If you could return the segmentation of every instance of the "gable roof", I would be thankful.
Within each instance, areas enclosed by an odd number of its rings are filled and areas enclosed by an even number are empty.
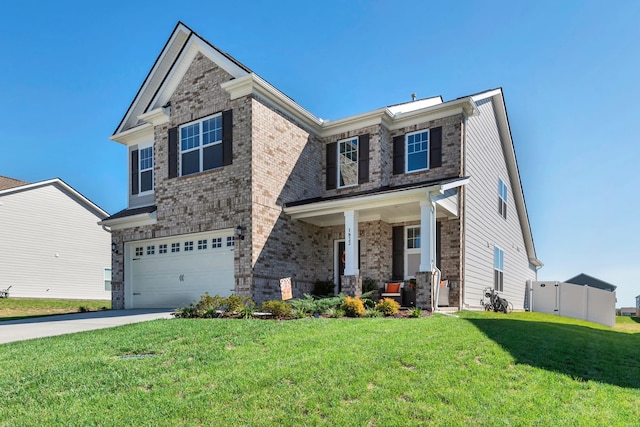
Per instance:
[[[516,156],[505,102],[502,88],[498,88],[479,93],[469,96],[476,102],[490,98],[492,99],[497,123],[504,154],[506,160],[509,177],[514,195],[514,199],[518,215],[528,257],[531,264],[538,267],[542,267],[543,263],[537,258],[527,210]]]
[[[568,283],[592,287],[613,292],[617,288],[616,286],[606,282],[583,273],[564,281]]]
[[[173,90],[177,84],[183,76],[192,60],[199,51],[203,53],[235,78],[241,77],[251,72],[248,68],[226,53],[204,39],[184,24],[179,21],[160,53],[142,84],[124,116],[115,131],[114,135],[135,127],[140,124],[137,117],[165,104]]]
[[[104,218],[108,213],[59,178],[52,179],[0,190],[0,198],[12,194],[28,191],[50,185],[58,188],[74,199],[80,204],[100,218]]]
[[[2,176],[0,176],[0,190],[3,190],[28,184],[28,182],[23,181],[8,177]]]

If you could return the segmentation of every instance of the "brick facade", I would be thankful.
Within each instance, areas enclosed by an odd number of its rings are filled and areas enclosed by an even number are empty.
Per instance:
[[[232,76],[199,52],[170,98],[171,110],[169,123],[154,127],[154,193],[157,216],[157,224],[112,231],[112,236],[119,249],[113,256],[112,303],[114,308],[124,308],[124,243],[132,241],[243,227],[247,238],[236,241],[234,252],[235,293],[252,297],[257,303],[280,296],[280,278],[292,277],[294,298],[312,290],[314,281],[335,278],[335,240],[344,239],[344,225],[320,226],[293,219],[282,211],[285,204],[305,199],[336,196],[462,175],[462,115],[457,115],[430,121],[391,131],[381,124],[320,138],[294,119],[273,108],[270,103],[256,95],[247,95],[232,100],[219,84],[232,80]],[[182,177],[169,178],[168,129],[230,109],[233,111],[233,160],[231,165]],[[325,190],[326,159],[325,148],[328,143],[369,133],[369,182],[345,189]],[[407,132],[442,126],[442,167],[410,174],[392,175],[393,137]],[[408,223],[391,223],[382,219],[362,222],[358,226],[361,245],[360,276],[348,278],[356,285],[369,276],[381,284],[391,278],[392,262],[392,227]],[[461,285],[462,271],[460,218],[442,221],[442,257],[443,277]],[[457,301],[460,297],[459,292],[452,297]]]

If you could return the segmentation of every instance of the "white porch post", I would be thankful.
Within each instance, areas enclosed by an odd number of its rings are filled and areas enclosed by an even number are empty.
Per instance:
[[[431,199],[431,195],[428,193],[426,201],[420,201],[420,215],[421,219],[420,230],[421,239],[420,252],[420,272],[433,272],[435,268],[436,242],[436,211],[435,202]]]
[[[344,211],[345,221],[345,265],[344,276],[355,276],[359,275],[358,262],[358,211]]]

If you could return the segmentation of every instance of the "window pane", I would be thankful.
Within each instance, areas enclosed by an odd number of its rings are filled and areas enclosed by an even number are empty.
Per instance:
[[[211,144],[222,140],[222,116],[220,115],[204,121],[203,122],[203,145]]]
[[[199,132],[200,122],[192,125],[186,126],[181,129],[181,147],[182,151],[188,150],[200,146]]]
[[[153,172],[152,170],[148,170],[143,172],[140,174],[140,191],[142,192],[149,191],[153,189]]]
[[[408,154],[408,159],[407,170],[410,171],[418,170],[427,168],[427,151],[423,151],[412,154]]]
[[[342,186],[356,185],[358,182],[358,141],[357,138],[339,142],[339,186],[344,187]]]
[[[203,149],[203,170],[208,170],[216,168],[222,167],[222,144],[218,144],[210,146]]]
[[[187,175],[199,172],[199,151],[197,150],[186,153],[182,154],[182,176]]]
[[[148,147],[143,149],[142,148],[139,152],[140,162],[140,170],[152,169],[153,165],[153,152],[152,147]]]

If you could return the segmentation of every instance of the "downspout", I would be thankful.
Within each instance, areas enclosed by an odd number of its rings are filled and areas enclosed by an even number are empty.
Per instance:
[[[432,277],[433,277],[437,276],[437,280],[435,280],[436,291],[435,294],[434,308],[433,311],[435,312],[440,310],[438,306],[440,289],[441,276],[441,272],[439,268],[438,267],[434,265],[434,270],[432,273]]]

